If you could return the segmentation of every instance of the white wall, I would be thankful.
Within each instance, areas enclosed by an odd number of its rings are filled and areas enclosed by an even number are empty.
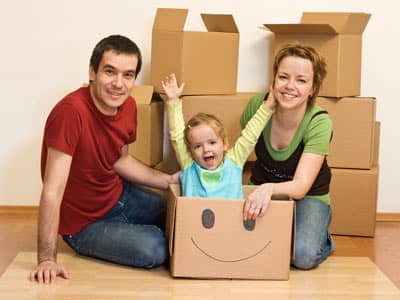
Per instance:
[[[105,36],[115,33],[123,34],[133,39],[141,48],[144,58],[144,68],[137,83],[149,84],[151,32],[156,7],[177,7],[190,9],[186,27],[195,30],[204,30],[199,14],[203,12],[233,14],[240,31],[240,47],[238,91],[258,91],[266,89],[269,69],[267,60],[268,34],[257,27],[264,23],[299,23],[303,11],[367,12],[372,14],[363,38],[362,95],[377,97],[377,119],[382,121],[380,153],[380,166],[378,212],[400,212],[400,203],[397,191],[400,167],[398,118],[400,106],[397,90],[400,86],[400,59],[400,27],[397,22],[400,5],[393,1],[355,0],[347,1],[309,0],[298,1],[282,0],[277,1],[254,0],[241,1],[223,0],[182,1],[176,0],[155,1],[115,0],[111,1],[45,0],[25,1],[4,1],[0,12],[1,44],[0,48],[2,70],[0,74],[1,89],[0,150],[0,205],[37,205],[41,186],[39,173],[41,138],[46,117],[52,107],[63,95],[87,81],[88,60],[95,43]]]

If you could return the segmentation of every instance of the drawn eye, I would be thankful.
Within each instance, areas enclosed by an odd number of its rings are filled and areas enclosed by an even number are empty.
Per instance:
[[[251,219],[246,219],[248,220],[244,220],[243,223],[244,228],[248,231],[253,231],[255,229],[256,221],[257,220]]]
[[[215,222],[215,216],[213,211],[209,209],[204,209],[202,213],[202,224],[204,228],[209,229],[213,227]]]

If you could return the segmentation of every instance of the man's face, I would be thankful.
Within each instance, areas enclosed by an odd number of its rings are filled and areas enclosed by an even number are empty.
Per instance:
[[[91,81],[90,88],[91,94],[95,104],[99,111],[106,115],[114,115],[117,113],[118,109],[126,100],[130,94],[135,82],[137,64],[138,60],[137,55],[131,54],[118,54],[112,50],[104,52],[104,53],[97,72],[96,74],[92,66],[89,69],[89,78]]]

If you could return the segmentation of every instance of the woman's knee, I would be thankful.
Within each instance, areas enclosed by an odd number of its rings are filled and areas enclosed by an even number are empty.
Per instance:
[[[295,256],[291,263],[294,267],[299,269],[306,270],[312,269],[318,266],[320,260],[320,256],[317,252],[303,247],[303,248],[298,249],[297,247],[295,250]]]
[[[297,241],[295,245],[295,256],[292,260],[291,265],[299,269],[306,270],[315,268],[328,257],[335,248],[333,243],[329,237],[327,243],[320,245],[313,245],[309,243],[302,241]]]

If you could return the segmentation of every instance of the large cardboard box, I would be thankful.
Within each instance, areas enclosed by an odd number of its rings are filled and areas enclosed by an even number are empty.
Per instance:
[[[169,193],[166,232],[169,241],[170,261],[170,272],[173,277],[220,278],[265,279],[287,280],[289,276],[294,208],[294,201],[287,199],[282,201],[272,200],[265,216],[257,219],[255,223],[244,223],[242,215],[243,207],[243,200],[206,198],[190,198],[180,196],[180,185],[171,185]],[[255,186],[244,186],[246,196]]]
[[[376,111],[376,102],[375,98],[350,97],[338,98],[329,98],[317,97],[317,104],[328,111],[333,123],[333,137],[330,145],[330,149],[328,157],[328,163],[330,167],[343,168],[370,169],[373,164],[374,135],[375,131]]]
[[[135,99],[137,104],[137,134],[136,141],[128,146],[128,151],[129,153],[149,166],[154,166],[163,159],[163,126],[164,118],[163,103],[160,96],[154,92],[153,86],[135,86],[132,91],[132,95]]]
[[[323,96],[338,97],[347,96],[355,96],[360,95],[361,73],[362,45],[362,34],[370,18],[370,14],[362,13],[339,13],[317,12],[304,12],[300,24],[263,24],[266,28],[275,34],[275,53],[284,45],[288,43],[297,42],[313,46],[326,58],[328,72],[319,95]]]
[[[161,80],[170,73],[175,73],[178,81],[185,83],[184,95],[209,94],[231,94],[236,93],[237,85],[237,75],[239,44],[239,33],[232,15],[206,14],[200,14],[208,32],[196,31],[185,31],[184,26],[188,11],[187,9],[176,9],[158,8],[153,25],[151,59],[151,81],[157,92],[162,92]]]
[[[331,204],[332,212],[332,221],[330,227],[331,234],[360,236],[367,236],[372,237],[375,235],[376,213],[378,185],[378,176],[379,170],[378,166],[374,166],[371,170],[343,169],[332,168],[332,179],[330,187]]]

